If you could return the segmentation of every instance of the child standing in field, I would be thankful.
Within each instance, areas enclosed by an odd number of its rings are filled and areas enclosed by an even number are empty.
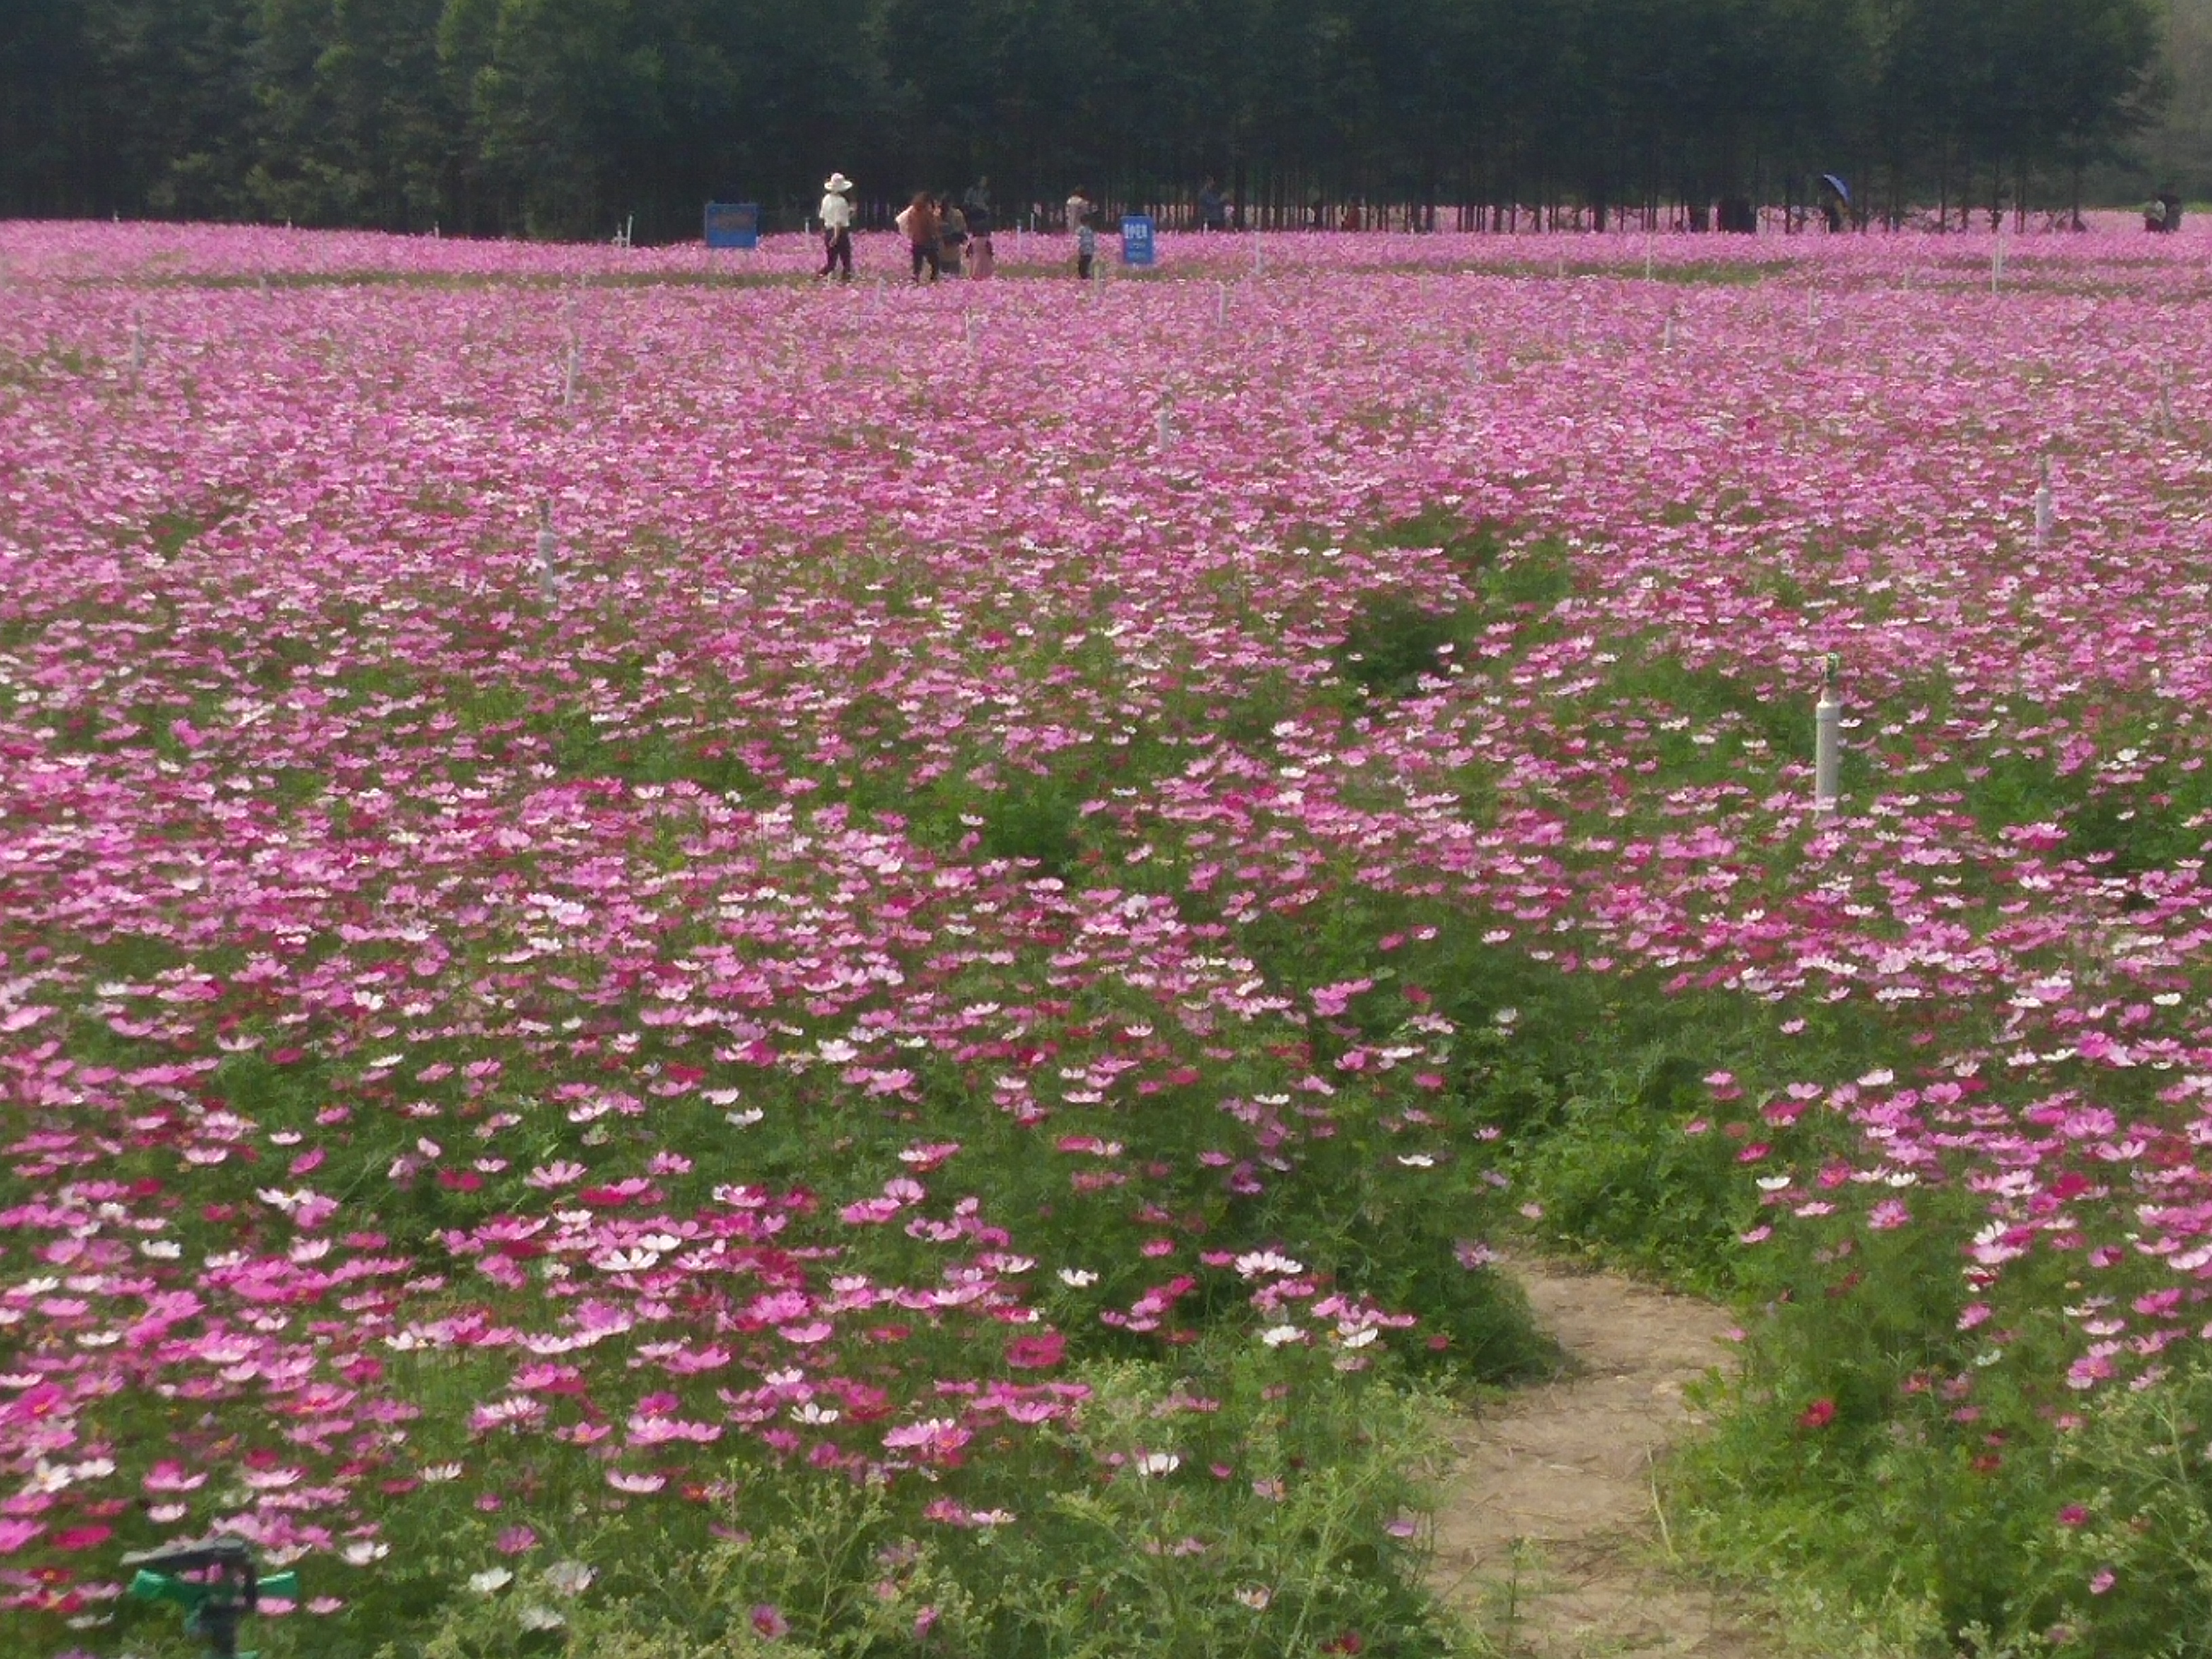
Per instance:
[[[992,276],[995,263],[995,250],[993,238],[994,221],[989,207],[987,204],[968,205],[965,213],[969,236],[968,264],[970,279],[984,279]],[[980,182],[971,196],[984,188]]]
[[[1076,273],[1079,280],[1087,282],[1092,277],[1097,250],[1097,231],[1086,216],[1079,220],[1076,228]]]

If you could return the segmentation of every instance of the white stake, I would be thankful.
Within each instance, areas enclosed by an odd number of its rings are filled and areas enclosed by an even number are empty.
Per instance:
[[[1662,352],[1672,352],[1674,342],[1674,315],[1670,312],[1665,319],[1662,331]]]
[[[965,344],[971,350],[975,343],[975,320],[972,311],[964,314],[964,329]]]
[[[2174,418],[2171,398],[2172,374],[2170,367],[2162,367],[2158,404],[2158,427],[2161,435],[2170,435],[2174,427]]]
[[[1218,323],[1225,325],[1228,320],[1229,307],[1229,286],[1225,282],[1218,285]]]
[[[1171,447],[1174,440],[1172,399],[1164,398],[1157,412],[1157,447],[1164,453]]]
[[[538,582],[542,599],[550,606],[557,601],[560,586],[558,569],[559,542],[553,523],[551,504],[541,504],[539,528],[537,534],[537,562]]]
[[[1647,229],[1644,250],[1644,277],[1647,283],[1652,280],[1654,276],[1654,254],[1652,236]]]
[[[1839,801],[1841,705],[1836,690],[1839,659],[1832,653],[1826,658],[1822,693],[1816,708],[1814,805],[1815,812],[1824,815],[1835,811]]]
[[[2039,551],[2045,547],[2051,528],[2053,515],[2053,503],[2049,457],[2045,456],[2040,459],[2038,488],[2034,498],[2034,546]]]
[[[1991,272],[1991,290],[1994,295],[1997,291],[2004,271],[2005,247],[2003,234],[2000,229],[1993,250]]]
[[[574,401],[580,364],[580,343],[577,337],[572,334],[567,362],[562,401],[564,407],[572,406]]]

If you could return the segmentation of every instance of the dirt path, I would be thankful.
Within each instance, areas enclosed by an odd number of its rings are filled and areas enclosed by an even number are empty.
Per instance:
[[[1569,1375],[1518,1393],[1462,1425],[1453,1437],[1458,1458],[1437,1510],[1436,1588],[1510,1651],[1540,1659],[1776,1659],[1777,1647],[1711,1593],[1656,1565],[1664,1555],[1651,1479],[1651,1462],[1692,1419],[1682,1397],[1685,1386],[1727,1358],[1728,1313],[1697,1299],[1670,1296],[1611,1274],[1579,1273],[1528,1259],[1511,1261],[1540,1321],[1571,1358]]]

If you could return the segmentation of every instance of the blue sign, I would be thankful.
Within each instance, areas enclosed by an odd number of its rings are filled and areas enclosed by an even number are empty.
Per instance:
[[[1122,263],[1128,267],[1152,267],[1155,263],[1155,221],[1149,216],[1129,215],[1121,218]]]
[[[709,204],[705,210],[704,238],[708,249],[754,250],[759,246],[761,207],[756,204]]]

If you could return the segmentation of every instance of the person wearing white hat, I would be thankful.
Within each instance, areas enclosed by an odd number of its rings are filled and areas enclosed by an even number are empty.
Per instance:
[[[852,210],[848,198],[854,185],[841,172],[834,172],[824,185],[819,215],[825,248],[825,263],[817,276],[825,279],[842,267],[842,280],[849,283],[853,278],[851,239]]]

